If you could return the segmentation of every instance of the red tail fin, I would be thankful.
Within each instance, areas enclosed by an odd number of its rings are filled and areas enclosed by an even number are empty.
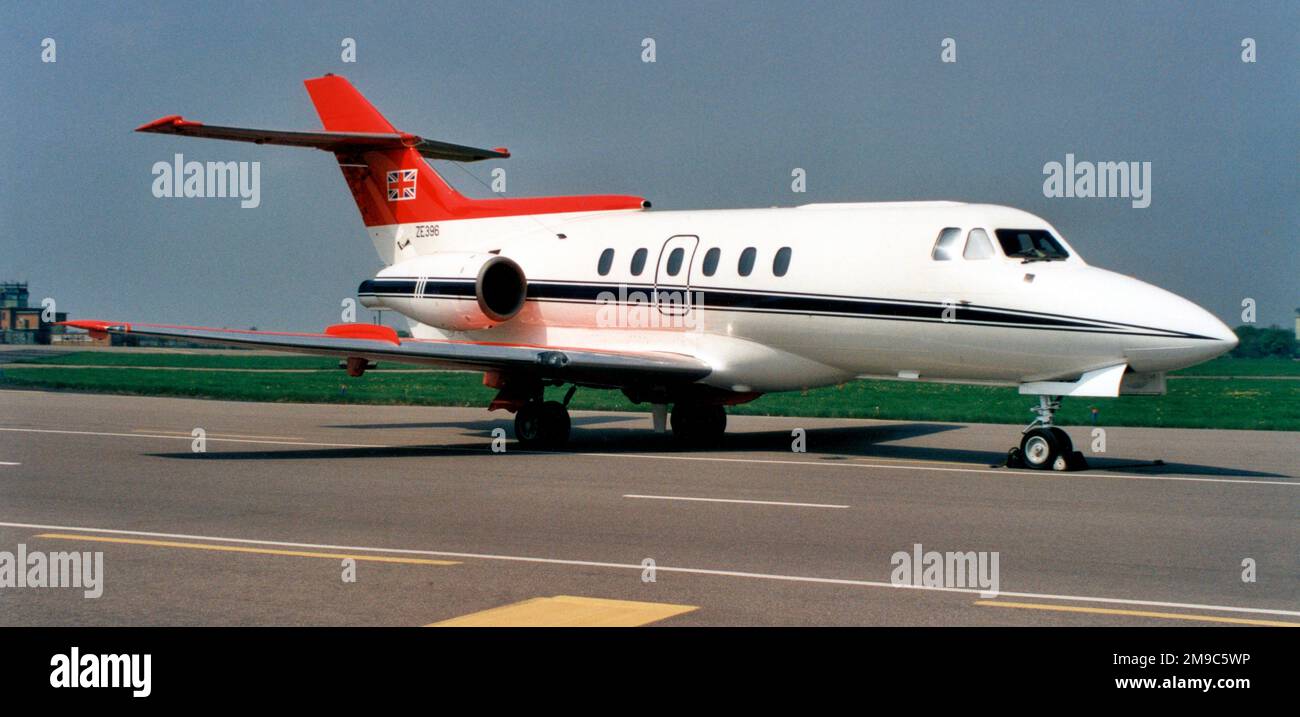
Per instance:
[[[426,162],[417,149],[422,141],[419,137],[399,132],[342,76],[328,75],[304,81],[325,130],[332,132],[401,134],[411,139],[406,148],[372,149],[357,147],[334,152],[366,226],[503,216],[643,208],[649,205],[643,198],[623,195],[601,195],[478,200],[465,197],[453,188]]]
[[[344,77],[333,75],[327,75],[323,77],[305,80],[305,85],[325,130],[335,132],[357,132],[392,133],[397,131]]]
[[[599,195],[477,200],[465,197],[452,188],[425,161],[424,157],[465,162],[506,158],[510,153],[503,148],[485,149],[435,141],[396,130],[344,77],[330,75],[304,81],[326,131],[302,132],[209,125],[172,115],[144,124],[136,131],[256,143],[318,148],[335,153],[366,226],[517,215],[637,209],[650,206],[642,197],[622,195]]]

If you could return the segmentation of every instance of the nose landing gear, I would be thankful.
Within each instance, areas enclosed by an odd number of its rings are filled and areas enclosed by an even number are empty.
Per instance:
[[[1023,432],[1020,446],[1009,449],[1006,465],[1010,467],[1061,471],[1087,469],[1087,463],[1081,452],[1074,450],[1070,436],[1062,429],[1051,424],[1054,413],[1060,406],[1059,396],[1039,395],[1039,406],[1032,409],[1038,416]]]

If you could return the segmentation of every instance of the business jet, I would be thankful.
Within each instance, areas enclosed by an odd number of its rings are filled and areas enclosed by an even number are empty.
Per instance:
[[[727,408],[772,392],[803,390],[864,378],[1018,386],[1021,394],[1038,397],[1037,416],[1008,454],[1008,465],[1064,471],[1086,465],[1067,434],[1052,421],[1062,397],[1164,393],[1166,372],[1212,359],[1237,345],[1230,328],[1190,301],[1131,277],[1093,267],[1046,220],[1012,207],[944,201],[814,204],[783,208],[657,212],[640,196],[608,195],[475,199],[455,191],[425,159],[467,162],[509,158],[505,148],[484,149],[431,140],[395,129],[343,76],[327,75],[304,81],[324,130],[284,131],[210,125],[172,115],[142,125],[140,132],[314,148],[333,153],[385,269],[359,285],[358,298],[365,307],[396,312],[409,322],[409,338],[382,324],[344,323],[313,333],[246,331],[101,321],[67,322],[97,335],[124,334],[339,357],[353,377],[382,360],[478,372],[496,393],[488,408],[514,412],[515,439],[524,446],[553,450],[570,438],[569,401],[577,388],[620,390],[633,402],[650,404],[653,428],[694,447],[717,443],[725,433]],[[563,401],[544,400],[543,388],[568,385]]]

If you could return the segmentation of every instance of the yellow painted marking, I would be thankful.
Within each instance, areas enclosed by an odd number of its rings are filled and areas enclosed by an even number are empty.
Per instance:
[[[546,598],[536,598],[474,613],[431,624],[430,627],[638,627],[696,610],[695,606],[659,603],[629,601],[560,595]]]
[[[275,436],[251,435],[237,434],[211,433],[205,433],[205,437],[238,438],[276,440],[301,440],[301,437]],[[161,434],[168,434],[172,435],[193,437],[192,431],[161,430],[143,429],[132,429],[132,433]]]
[[[1045,610],[1050,611],[1128,616],[1183,620],[1280,627],[1300,627],[1300,623],[1204,615],[1087,607],[1012,602],[986,601],[974,602],[975,605],[1012,608]]]
[[[40,538],[113,543],[230,552],[330,559],[352,559],[357,561],[446,566],[460,564],[454,561],[383,556],[286,550],[172,541],[166,541],[107,537],[57,533],[43,533],[33,537]]]

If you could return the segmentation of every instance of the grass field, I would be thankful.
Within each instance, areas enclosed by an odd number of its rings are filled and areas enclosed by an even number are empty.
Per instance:
[[[1244,359],[1221,357],[1208,362],[1171,373],[1175,376],[1204,376],[1227,377],[1274,376],[1300,376],[1300,360],[1280,358],[1266,358]]]
[[[17,362],[41,365],[74,366],[195,368],[212,369],[307,370],[336,370],[340,359],[320,356],[295,355],[175,353],[115,353],[108,351],[86,351],[21,360]],[[379,365],[380,369],[419,369],[419,366],[386,362]]]
[[[0,387],[224,399],[229,400],[463,406],[486,406],[493,395],[476,374],[433,371],[397,372],[372,371],[353,379],[337,368],[337,359],[305,356],[83,352],[32,360],[41,366],[6,367],[0,374]],[[1221,359],[1184,371],[1168,382],[1169,394],[1157,397],[1135,396],[1105,399],[1066,399],[1056,419],[1065,426],[1093,423],[1092,409],[1097,408],[1096,424],[1107,425],[1300,430],[1300,380],[1255,377],[1300,376],[1300,362],[1278,359]],[[855,381],[802,393],[769,394],[752,403],[730,408],[731,413],[1027,424],[1034,399],[1009,388],[886,381]],[[630,403],[617,391],[579,390],[570,406],[575,409],[614,410],[648,410]],[[412,368],[401,364],[381,364],[380,369]],[[165,368],[261,370],[155,370]],[[288,369],[306,372],[271,373]],[[558,399],[563,389],[552,389]]]

